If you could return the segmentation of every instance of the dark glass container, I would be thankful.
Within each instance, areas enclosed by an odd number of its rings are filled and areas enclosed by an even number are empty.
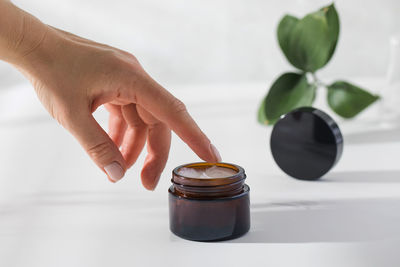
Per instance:
[[[169,207],[170,229],[174,234],[185,239],[199,241],[218,241],[231,239],[239,237],[248,232],[250,225],[250,213],[249,186],[245,184],[245,180],[246,176],[243,168],[234,164],[224,163],[193,163],[179,166],[173,170],[171,180],[173,184],[169,189]],[[182,176],[179,169],[186,168],[193,168],[197,170],[205,170],[214,166],[233,170],[236,172],[232,176],[219,178],[194,178]]]

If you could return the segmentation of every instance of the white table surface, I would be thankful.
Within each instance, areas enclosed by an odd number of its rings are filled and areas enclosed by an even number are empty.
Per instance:
[[[18,266],[86,266],[261,266],[396,266],[400,258],[397,254],[400,236],[400,125],[385,126],[371,122],[375,110],[353,122],[340,122],[345,138],[344,153],[338,165],[320,181],[308,182],[295,180],[284,175],[273,162],[268,142],[271,129],[257,124],[255,117],[257,106],[269,83],[232,85],[200,85],[188,87],[177,87],[174,93],[184,101],[199,124],[219,149],[224,160],[243,166],[248,174],[247,182],[251,188],[251,213],[252,225],[249,233],[238,239],[224,242],[206,243],[186,241],[171,234],[168,227],[168,213],[167,190],[170,184],[170,172],[176,165],[200,160],[174,135],[168,165],[155,192],[148,192],[141,187],[139,175],[143,155],[122,181],[111,184],[89,159],[74,139],[44,112],[29,85],[25,84],[0,92],[0,266],[11,267]],[[95,114],[100,122],[106,123],[106,113],[101,110]],[[365,81],[373,87],[374,82]]]

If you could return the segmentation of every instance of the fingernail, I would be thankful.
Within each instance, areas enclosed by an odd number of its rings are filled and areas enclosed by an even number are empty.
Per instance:
[[[217,161],[217,162],[221,162],[222,160],[221,156],[219,152],[213,144],[210,144],[210,146],[211,150],[215,157]]]
[[[114,162],[104,167],[104,169],[111,180],[115,182],[119,181],[124,175],[124,171],[120,164],[116,162]]]

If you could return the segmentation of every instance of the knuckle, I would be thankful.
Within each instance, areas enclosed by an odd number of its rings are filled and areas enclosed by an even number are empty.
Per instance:
[[[121,68],[123,61],[116,51],[110,49],[103,52],[104,54],[105,61],[105,65],[103,66],[106,70],[106,73],[110,73],[109,72],[113,73],[115,70],[119,70]]]
[[[142,69],[140,64],[134,56],[126,52],[122,52],[115,50],[108,50],[106,58],[107,58],[105,66],[106,70],[104,71],[107,77],[111,75],[115,75],[119,77],[124,81],[129,81],[135,84],[139,81],[142,76]]]
[[[139,62],[137,58],[132,54],[127,52],[125,52],[127,57],[130,61],[134,63],[139,64]]]
[[[135,69],[140,65],[139,62],[134,55],[124,51],[115,49],[111,49],[106,51],[107,57],[110,62],[115,66],[120,68],[124,68]]]
[[[87,151],[90,157],[96,161],[102,161],[106,162],[110,157],[111,154],[112,156],[112,153],[110,153],[113,149],[113,147],[111,143],[109,142],[103,142],[88,148]]]
[[[174,112],[178,114],[182,113],[186,113],[187,111],[186,105],[180,100],[176,98],[175,98],[172,100],[171,107],[173,111]]]

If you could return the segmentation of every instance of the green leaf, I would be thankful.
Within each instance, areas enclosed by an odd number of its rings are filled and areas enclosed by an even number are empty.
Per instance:
[[[299,19],[295,17],[290,15],[285,15],[287,16],[283,17],[278,26],[278,30],[277,33],[278,37],[278,41],[281,47],[285,54],[286,56],[286,51],[290,50],[289,49],[289,41],[291,34],[292,30],[299,20]]]
[[[339,29],[339,20],[333,4],[306,16],[300,20],[290,15],[283,17],[278,26],[277,34],[279,44],[285,56],[292,65],[304,71],[313,72],[325,66],[333,54],[338,39]]]
[[[260,106],[258,110],[257,118],[259,123],[262,124],[268,124],[268,122],[267,118],[265,114],[265,100],[263,100],[260,105]]]
[[[345,118],[351,118],[355,116],[377,100],[380,96],[374,95],[359,87],[344,81],[337,81],[332,84],[328,86],[328,91],[327,100],[330,107],[339,115]]]
[[[272,85],[267,95],[263,101],[259,109],[258,118],[259,122],[263,124],[273,124],[278,120],[280,116],[287,113],[296,108],[304,106],[311,106],[315,98],[316,88],[314,85],[308,83],[305,74],[291,73],[285,73],[278,78]]]
[[[340,29],[339,18],[336,10],[334,4],[332,4],[329,6],[321,9],[324,13],[325,11],[325,16],[326,16],[329,29],[329,34],[331,41],[331,47],[328,59],[328,61],[330,60],[335,50],[337,43],[339,35]]]

